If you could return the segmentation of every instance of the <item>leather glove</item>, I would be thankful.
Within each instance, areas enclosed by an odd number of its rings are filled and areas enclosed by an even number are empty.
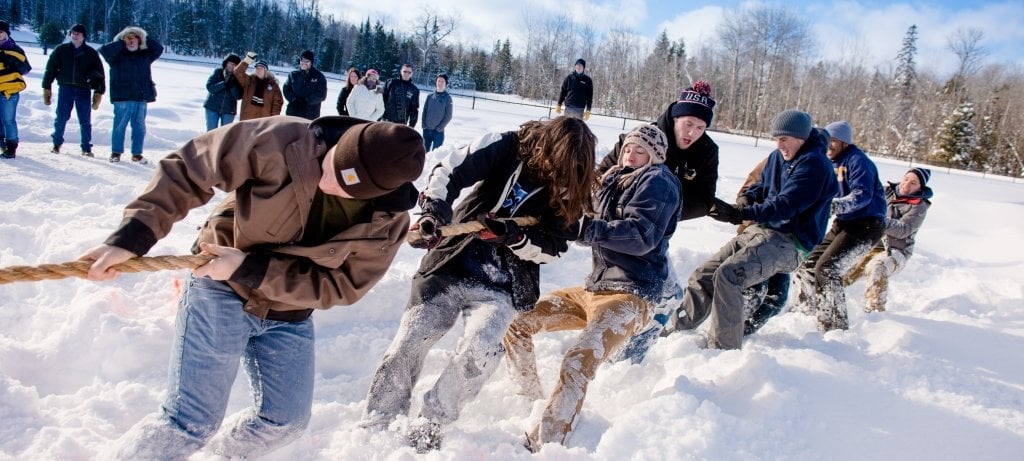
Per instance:
[[[555,112],[556,114],[560,114],[563,112],[562,107],[561,105],[556,105],[555,108]]]
[[[740,209],[735,206],[715,197],[714,203],[711,207],[708,215],[714,219],[719,221],[726,222],[737,225],[742,222],[742,213]]]
[[[94,93],[92,99],[92,108],[93,110],[97,110],[99,109],[103,94],[101,93]]]
[[[753,204],[752,198],[746,195],[738,195],[736,202],[736,206],[740,208],[744,208]]]
[[[436,218],[433,215],[425,214],[410,228],[410,232],[418,232],[421,238],[409,244],[415,248],[422,249],[432,249],[439,245],[443,238],[441,226]]]
[[[49,89],[43,89],[43,101],[46,106],[50,106],[52,102],[52,91]]]
[[[497,219],[493,213],[489,213],[478,216],[477,220],[486,227],[484,230],[479,231],[478,236],[483,241],[499,245],[511,245],[522,241],[525,236],[522,230],[511,218],[507,219]]]
[[[584,111],[583,116],[583,120],[585,121],[589,120],[591,113],[589,110],[588,111]]]
[[[247,65],[251,65],[257,58],[258,56],[255,52],[251,51],[247,52],[244,59],[243,60]]]

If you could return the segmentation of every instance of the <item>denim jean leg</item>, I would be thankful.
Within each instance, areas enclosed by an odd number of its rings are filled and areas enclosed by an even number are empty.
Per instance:
[[[0,94],[0,119],[2,119],[2,133],[4,140],[18,142],[18,129],[16,119],[17,106],[20,98],[20,93],[16,93],[6,97]]]
[[[229,124],[233,122],[235,117],[235,115],[234,114],[224,113],[225,114],[221,114],[220,125],[220,126],[224,126]]]
[[[54,123],[54,131],[51,137],[54,146],[61,146],[64,142],[64,136],[66,125],[70,118],[72,109],[75,103],[75,92],[72,87],[58,86],[57,97],[57,105]]]
[[[131,155],[141,155],[143,152],[144,142],[146,131],[145,119],[146,119],[148,103],[141,101],[133,102],[136,107],[131,117],[131,128],[132,132],[131,139]]]
[[[205,109],[206,130],[211,131],[217,127],[220,120],[220,114],[214,111],[209,109]]]
[[[83,151],[91,151],[92,147],[91,138],[91,92],[87,89],[76,89],[74,95],[74,104],[80,127],[80,145]]]
[[[432,143],[431,149],[435,149],[441,147],[444,141],[444,131],[435,131],[435,134]]]
[[[300,322],[293,323],[269,320],[263,320],[258,334],[250,339],[245,351],[244,362],[254,401],[254,407],[242,411],[237,418],[230,418],[233,422],[232,427],[218,435],[210,444],[214,452],[223,456],[251,458],[261,456],[292,441],[301,435],[310,422],[314,379],[314,329],[312,317]]]
[[[175,336],[170,359],[168,379],[168,393],[158,416],[144,419],[122,438],[132,445],[120,448],[117,458],[122,459],[184,459],[201,448],[216,432],[224,417],[232,385],[236,377],[240,358],[244,352],[252,327],[247,318],[255,318],[242,311],[243,302],[234,291],[224,283],[205,278],[190,277],[180,303],[175,326]]]
[[[111,134],[111,148],[112,152],[122,154],[125,152],[124,147],[125,133],[131,117],[134,107],[132,102],[123,101],[113,102],[114,108],[114,116]]]

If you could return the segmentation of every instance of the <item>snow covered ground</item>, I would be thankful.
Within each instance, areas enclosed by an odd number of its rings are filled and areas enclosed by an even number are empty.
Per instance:
[[[448,432],[441,451],[416,456],[397,433],[370,433],[357,427],[370,377],[395,333],[422,250],[403,247],[388,275],[356,306],[316,312],[317,372],[312,424],[305,436],[265,458],[272,460],[399,459],[482,459],[611,460],[711,459],[715,460],[1020,459],[1024,451],[1024,287],[1024,183],[934,170],[930,184],[936,193],[912,261],[892,282],[889,312],[863,314],[863,283],[849,288],[851,329],[820,335],[812,318],[792,312],[777,317],[736,351],[703,350],[692,332],[661,339],[641,365],[622,363],[603,366],[591,386],[578,428],[566,447],[549,445],[533,456],[520,445],[523,433],[544,406],[518,395],[501,368]],[[169,350],[183,271],[128,275],[104,284],[77,279],[0,284],[0,459],[92,460],[142,417],[156,410],[163,396]],[[119,222],[122,207],[144,189],[153,169],[127,163],[108,164],[112,107],[107,99],[94,116],[95,160],[78,157],[76,118],[69,123],[64,155],[49,154],[54,108],[42,105],[39,87],[45,59],[38,48],[26,48],[33,67],[19,109],[21,146],[16,160],[0,161],[0,267],[67,262],[104,239]],[[203,129],[204,83],[212,68],[159,61],[153,67],[159,98],[149,109],[145,155],[156,160]],[[455,98],[455,117],[447,132],[447,144],[463,144],[488,131],[515,129],[522,121],[547,116],[546,110],[494,103]],[[682,278],[733,235],[733,227],[706,218],[682,223],[672,241],[670,258]],[[731,198],[751,166],[772,149],[768,142],[713,133],[722,150],[719,197]],[[587,249],[574,246],[564,258],[542,270],[543,291],[580,284],[591,266]],[[542,379],[549,390],[572,332],[536,337]],[[185,254],[209,208],[193,211],[150,255]],[[461,334],[461,324],[430,353],[412,406],[433,382]],[[621,119],[592,118],[603,156],[623,127]],[[249,405],[248,385],[243,376],[236,381],[229,414]],[[883,179],[899,180],[908,165],[876,158]],[[341,84],[331,80],[324,114],[331,113]],[[214,459],[203,451],[192,459]]]

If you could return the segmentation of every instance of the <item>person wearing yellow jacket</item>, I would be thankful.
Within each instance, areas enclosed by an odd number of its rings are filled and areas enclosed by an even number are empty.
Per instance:
[[[17,107],[20,97],[20,92],[27,88],[23,75],[30,71],[31,67],[21,47],[17,45],[10,36],[10,27],[8,22],[0,20],[0,123],[0,133],[3,139],[3,143],[0,147],[0,158],[9,159],[15,158],[18,145],[18,130],[16,120]]]

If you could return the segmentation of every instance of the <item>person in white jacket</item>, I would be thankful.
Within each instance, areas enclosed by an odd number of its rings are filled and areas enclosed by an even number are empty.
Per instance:
[[[379,73],[373,69],[369,69],[366,73],[353,88],[347,102],[347,106],[350,116],[362,119],[373,121],[379,120],[384,115],[384,103],[383,98],[379,84]]]

